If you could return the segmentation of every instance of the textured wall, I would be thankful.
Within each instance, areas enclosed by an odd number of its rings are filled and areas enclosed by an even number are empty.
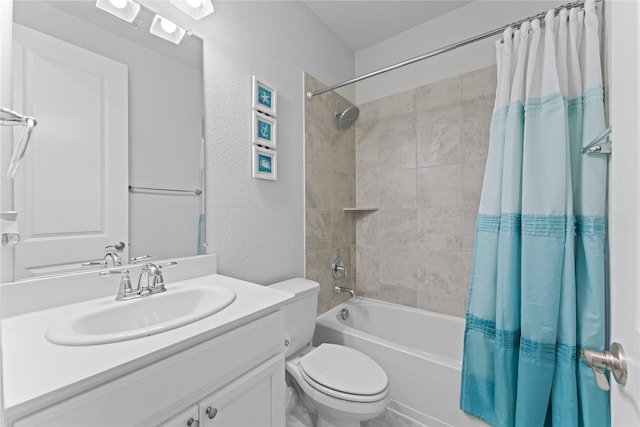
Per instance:
[[[204,41],[205,108],[207,187],[206,191],[208,252],[218,254],[219,273],[264,284],[304,274],[304,170],[303,71],[307,71],[327,82],[339,81],[353,76],[354,54],[332,34],[302,2],[258,1],[215,2],[215,14],[196,22],[183,15],[168,3],[146,0],[145,4],[161,13],[167,13],[179,24],[192,28]],[[278,182],[256,180],[251,177],[251,131],[250,98],[252,73],[278,88]]]
[[[356,186],[355,175],[356,171],[355,154],[355,126],[344,130],[338,129],[335,114],[345,110],[351,103],[333,91],[316,97],[305,103],[305,229],[306,277],[320,283],[318,315],[345,300],[349,294],[337,294],[333,293],[334,281],[329,267],[338,256],[342,259],[348,274],[346,278],[339,281],[340,286],[353,287],[355,282],[355,212],[344,211],[343,208],[355,206]],[[309,74],[305,74],[305,86],[307,91],[313,91],[325,86]]]
[[[488,145],[490,123],[496,86],[496,67],[492,66],[367,103],[361,106],[361,116],[356,125],[357,206],[379,206],[379,212],[358,212],[356,227],[357,257],[357,290],[360,295],[463,317],[473,253],[474,235]]]

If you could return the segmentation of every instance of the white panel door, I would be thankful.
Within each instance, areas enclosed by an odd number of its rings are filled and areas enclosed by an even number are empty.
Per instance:
[[[640,6],[637,1],[632,2],[615,0],[604,4],[609,8],[605,11],[608,40],[607,44],[610,124],[612,128],[613,149],[610,165],[610,207],[609,218],[610,260],[610,342],[620,342],[625,349],[628,372],[627,385],[621,386],[610,376],[611,396],[612,427],[640,426],[640,184],[639,166],[640,162],[640,85],[638,80],[640,75],[640,34],[638,26],[640,19]]]
[[[22,241],[16,248],[16,280],[33,276],[78,270],[83,261],[102,259],[105,247],[119,241],[128,242],[128,69],[125,65],[50,36],[16,24],[14,30],[14,105],[17,110],[35,117],[38,123],[21,169],[15,179],[15,201]],[[128,244],[121,256],[128,259]]]

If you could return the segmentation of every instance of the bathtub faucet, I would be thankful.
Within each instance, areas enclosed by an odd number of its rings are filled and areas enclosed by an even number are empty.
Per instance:
[[[343,287],[336,285],[334,287],[334,292],[337,293],[343,293],[341,292],[349,293],[353,299],[355,297],[355,293],[354,289],[350,288]]]

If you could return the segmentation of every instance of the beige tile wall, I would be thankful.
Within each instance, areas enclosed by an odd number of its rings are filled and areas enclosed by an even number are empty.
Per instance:
[[[356,186],[355,137],[355,126],[346,130],[338,130],[335,115],[351,105],[346,99],[333,92],[314,97],[305,103],[305,181],[306,277],[320,283],[320,291],[318,305],[318,315],[348,298],[345,294],[337,295],[332,292],[334,284],[330,268],[334,259],[339,256],[344,262],[348,272],[348,280],[340,280],[340,286],[354,287],[356,274],[355,213],[342,211],[346,207],[353,207],[355,203]],[[305,73],[305,91],[321,89],[324,85],[313,77]]]
[[[492,66],[361,105],[361,114],[356,126],[356,206],[379,206],[378,212],[361,212],[357,214],[355,236],[357,244],[356,268],[357,272],[356,287],[359,294],[383,300],[452,315],[464,316],[473,251],[473,242],[489,138],[489,130],[496,85],[496,69]]]

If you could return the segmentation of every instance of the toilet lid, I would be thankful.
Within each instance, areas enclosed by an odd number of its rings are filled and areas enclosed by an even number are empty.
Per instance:
[[[321,345],[303,357],[300,361],[300,366],[306,375],[315,382],[330,389],[354,395],[376,395],[381,393],[388,387],[388,379],[385,372],[373,359],[357,350],[342,345],[326,344]]]

